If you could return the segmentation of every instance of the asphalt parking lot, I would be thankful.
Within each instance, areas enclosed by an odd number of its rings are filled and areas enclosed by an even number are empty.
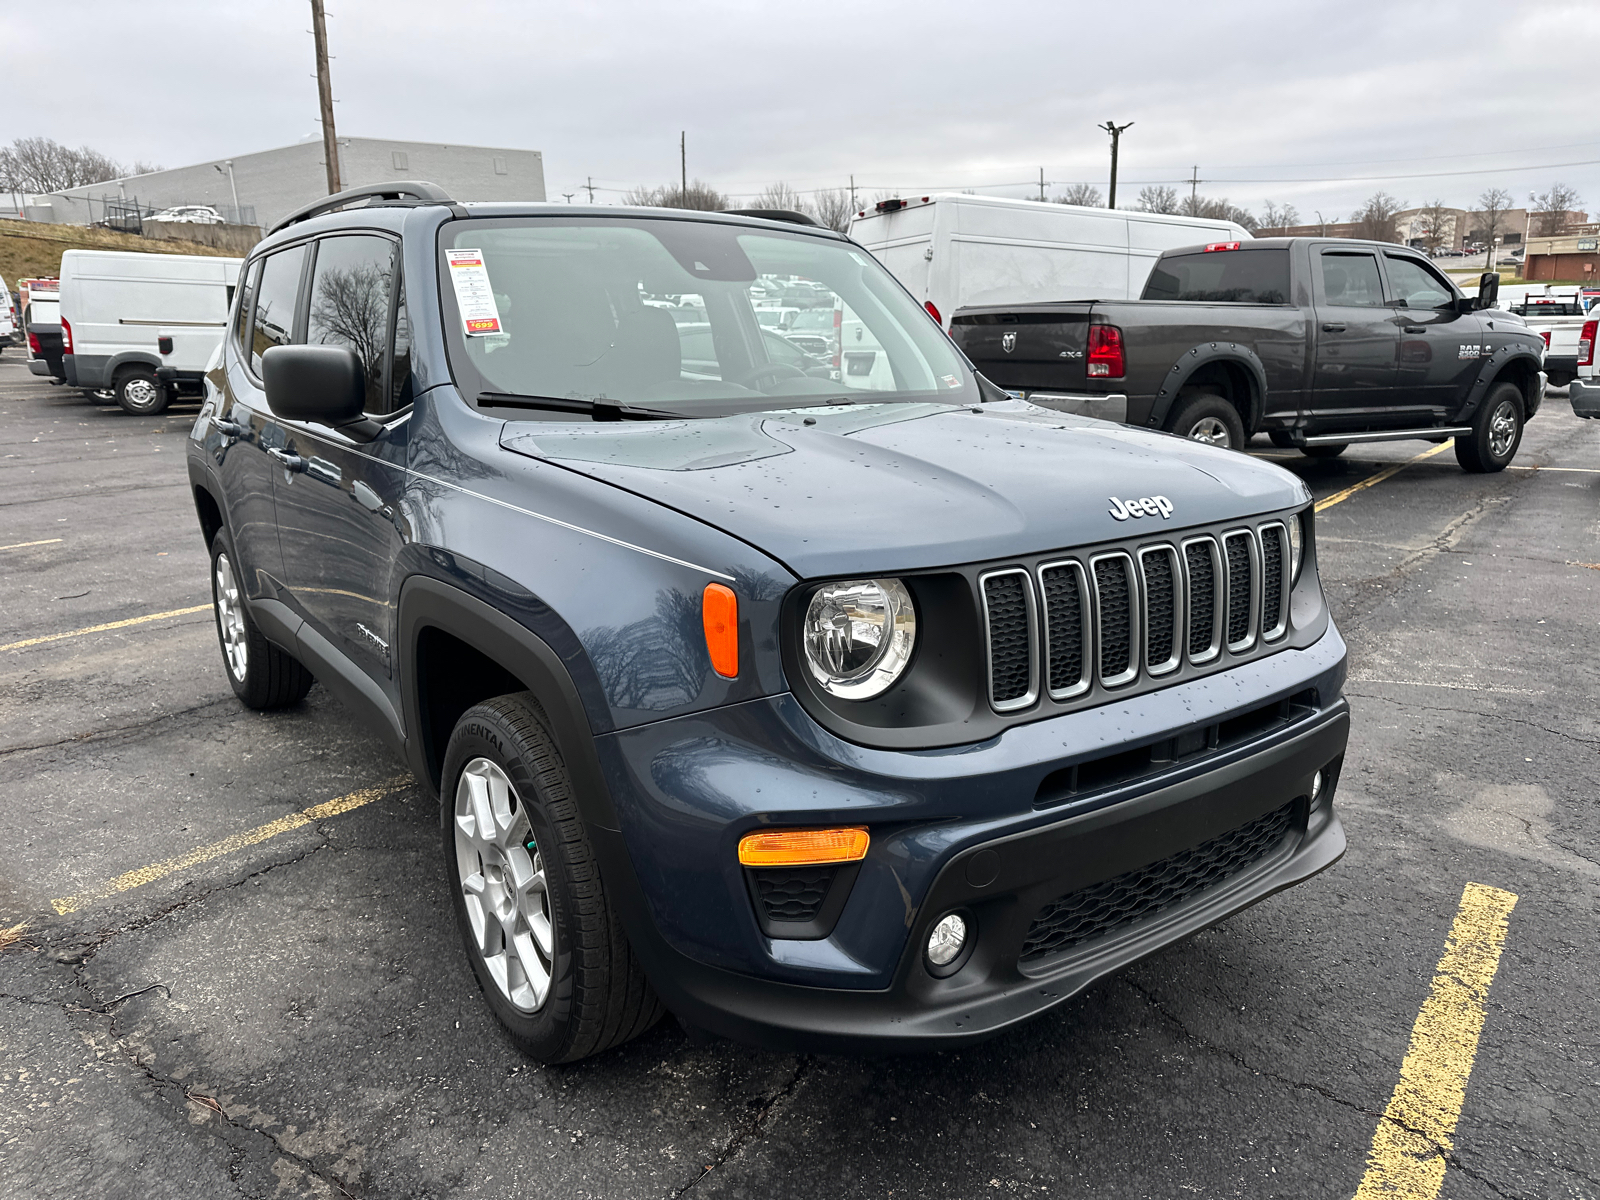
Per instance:
[[[139,420],[31,378],[13,350],[0,359],[0,927],[0,1195],[24,1197],[895,1196],[1599,1197],[1600,805],[1600,425],[1575,420],[1558,392],[1530,426],[1513,470],[1472,477],[1425,443],[1389,443],[1319,462],[1259,447],[1304,477],[1317,495],[1320,566],[1351,656],[1352,739],[1338,798],[1351,849],[1333,870],[1157,956],[1021,1030],[963,1052],[903,1058],[804,1057],[692,1041],[670,1020],[621,1050],[565,1068],[536,1068],[509,1046],[481,1000],[458,945],[438,851],[437,815],[405,774],[319,686],[296,711],[253,714],[234,701],[219,663],[202,546],[184,474],[183,443],[194,409]]]

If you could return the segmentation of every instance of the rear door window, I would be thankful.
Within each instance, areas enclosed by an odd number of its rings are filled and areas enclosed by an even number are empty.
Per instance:
[[[1287,249],[1250,250],[1200,252],[1163,257],[1154,267],[1141,299],[1258,304],[1286,304],[1289,296],[1289,261]]]
[[[306,340],[309,344],[339,346],[351,350],[362,363],[366,391],[365,412],[384,415],[391,410],[391,394],[386,384],[393,315],[391,305],[394,275],[395,244],[387,238],[373,235],[346,235],[320,239],[311,280]]]
[[[251,345],[251,366],[257,377],[261,374],[260,356],[271,346],[291,344],[295,337],[299,284],[307,247],[300,245],[265,257],[255,303]]]
[[[1381,307],[1385,304],[1376,258],[1372,253],[1325,252],[1319,258],[1323,299],[1329,306],[1344,307]]]

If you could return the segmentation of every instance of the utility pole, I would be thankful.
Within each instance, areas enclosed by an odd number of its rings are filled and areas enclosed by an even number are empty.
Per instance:
[[[850,184],[851,208],[852,212],[856,211],[856,186],[854,180],[853,173],[850,176]]]
[[[239,209],[240,209],[233,167],[233,160],[225,160],[224,164],[213,164],[220,173],[225,170],[229,180],[235,214],[234,218],[236,223],[241,220]]]
[[[328,189],[330,196],[341,190],[340,173],[335,125],[323,0],[311,0],[320,106]]]
[[[1041,166],[1039,173],[1040,177],[1039,182],[1039,199],[1042,203],[1045,199],[1045,188],[1044,171]]]
[[[1327,236],[1326,231],[1326,223],[1320,211],[1321,210],[1314,210],[1318,219],[1319,224],[1321,228],[1320,235],[1325,238]]]
[[[680,131],[680,149],[681,189],[680,198],[685,204],[687,201],[686,143],[686,131]]]
[[[589,195],[589,202],[592,206],[594,202],[594,194],[595,188],[592,182],[592,176],[588,176],[586,184],[584,186]]]
[[[1191,210],[1188,215],[1194,216],[1198,214],[1197,188],[1200,181],[1198,178],[1198,166],[1196,165],[1192,168],[1191,187]]]
[[[1111,135],[1111,165],[1109,187],[1108,208],[1115,209],[1116,205],[1116,193],[1119,141],[1121,133],[1131,126],[1133,122],[1118,126],[1109,120],[1102,125],[1096,127],[1102,128]]]
[[[564,198],[566,202],[570,205],[573,197],[576,193],[563,193]]]

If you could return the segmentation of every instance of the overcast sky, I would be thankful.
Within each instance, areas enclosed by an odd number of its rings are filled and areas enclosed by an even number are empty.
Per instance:
[[[781,179],[800,191],[855,182],[865,194],[950,188],[1036,197],[1041,166],[1052,191],[1079,180],[1105,187],[1109,142],[1099,122],[1135,122],[1122,139],[1119,206],[1129,206],[1143,183],[1185,180],[1198,164],[1201,191],[1257,210],[1265,199],[1296,204],[1304,220],[1342,218],[1379,188],[1415,206],[1435,199],[1468,207],[1486,187],[1503,186],[1521,203],[1556,180],[1574,186],[1590,210],[1600,209],[1600,132],[1587,86],[1600,45],[1600,2],[1415,3],[1069,2],[832,3],[821,0],[512,3],[507,0],[328,0],[339,134],[542,150],[551,200],[593,178],[606,202],[632,186],[676,179],[679,130],[687,130],[689,173],[735,195]],[[0,22],[1,142],[35,134],[172,167],[320,137],[307,0],[141,0],[136,4],[94,0],[83,5],[10,5]]]

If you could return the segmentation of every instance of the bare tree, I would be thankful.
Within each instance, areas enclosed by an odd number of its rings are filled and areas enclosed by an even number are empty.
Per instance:
[[[9,147],[0,148],[0,190],[29,193],[54,192],[118,178],[128,173],[119,163],[102,153],[88,147],[70,148],[48,137],[17,138]]]
[[[1366,240],[1392,242],[1397,241],[1394,218],[1404,207],[1404,203],[1380,190],[1367,200],[1363,208],[1352,214],[1352,222],[1356,224],[1358,236]]]
[[[752,207],[768,209],[777,209],[804,213],[807,206],[800,194],[781,180],[766,187],[756,198]]]
[[[811,214],[820,224],[837,232],[846,232],[853,212],[849,189],[839,188],[818,191],[813,197],[811,207]]]
[[[652,188],[641,186],[629,190],[623,197],[623,204],[656,207],[665,207],[703,211],[720,211],[729,207],[729,199],[709,184],[697,179],[690,182],[686,191],[681,185],[673,184]]]
[[[1160,185],[1147,185],[1140,190],[1136,204],[1137,211],[1161,214],[1176,214],[1179,210],[1178,194],[1174,188]]]
[[[1264,202],[1260,225],[1264,229],[1287,229],[1300,223],[1299,211],[1291,204],[1278,205],[1270,199]]]
[[[1437,199],[1425,207],[1419,215],[1419,220],[1412,223],[1413,236],[1416,236],[1420,223],[1420,235],[1430,256],[1435,256],[1442,245],[1448,240],[1453,240],[1455,218],[1453,212],[1447,207],[1442,199]]]
[[[1055,203],[1092,207],[1103,207],[1103,199],[1100,190],[1089,183],[1075,183],[1068,187],[1065,192],[1055,198]]]
[[[1513,199],[1507,190],[1498,187],[1485,190],[1478,199],[1481,219],[1481,228],[1471,231],[1482,237],[1489,252],[1488,262],[1492,267],[1495,239],[1504,224],[1504,214]]]
[[[1252,232],[1261,227],[1260,223],[1249,210],[1232,204],[1226,197],[1210,198],[1192,194],[1183,199],[1178,210],[1183,215],[1233,222]]]
[[[1566,214],[1577,210],[1581,200],[1576,190],[1562,183],[1554,183],[1547,191],[1539,195],[1534,202],[1533,211],[1536,216],[1534,232],[1540,236],[1552,236],[1566,220]]]

